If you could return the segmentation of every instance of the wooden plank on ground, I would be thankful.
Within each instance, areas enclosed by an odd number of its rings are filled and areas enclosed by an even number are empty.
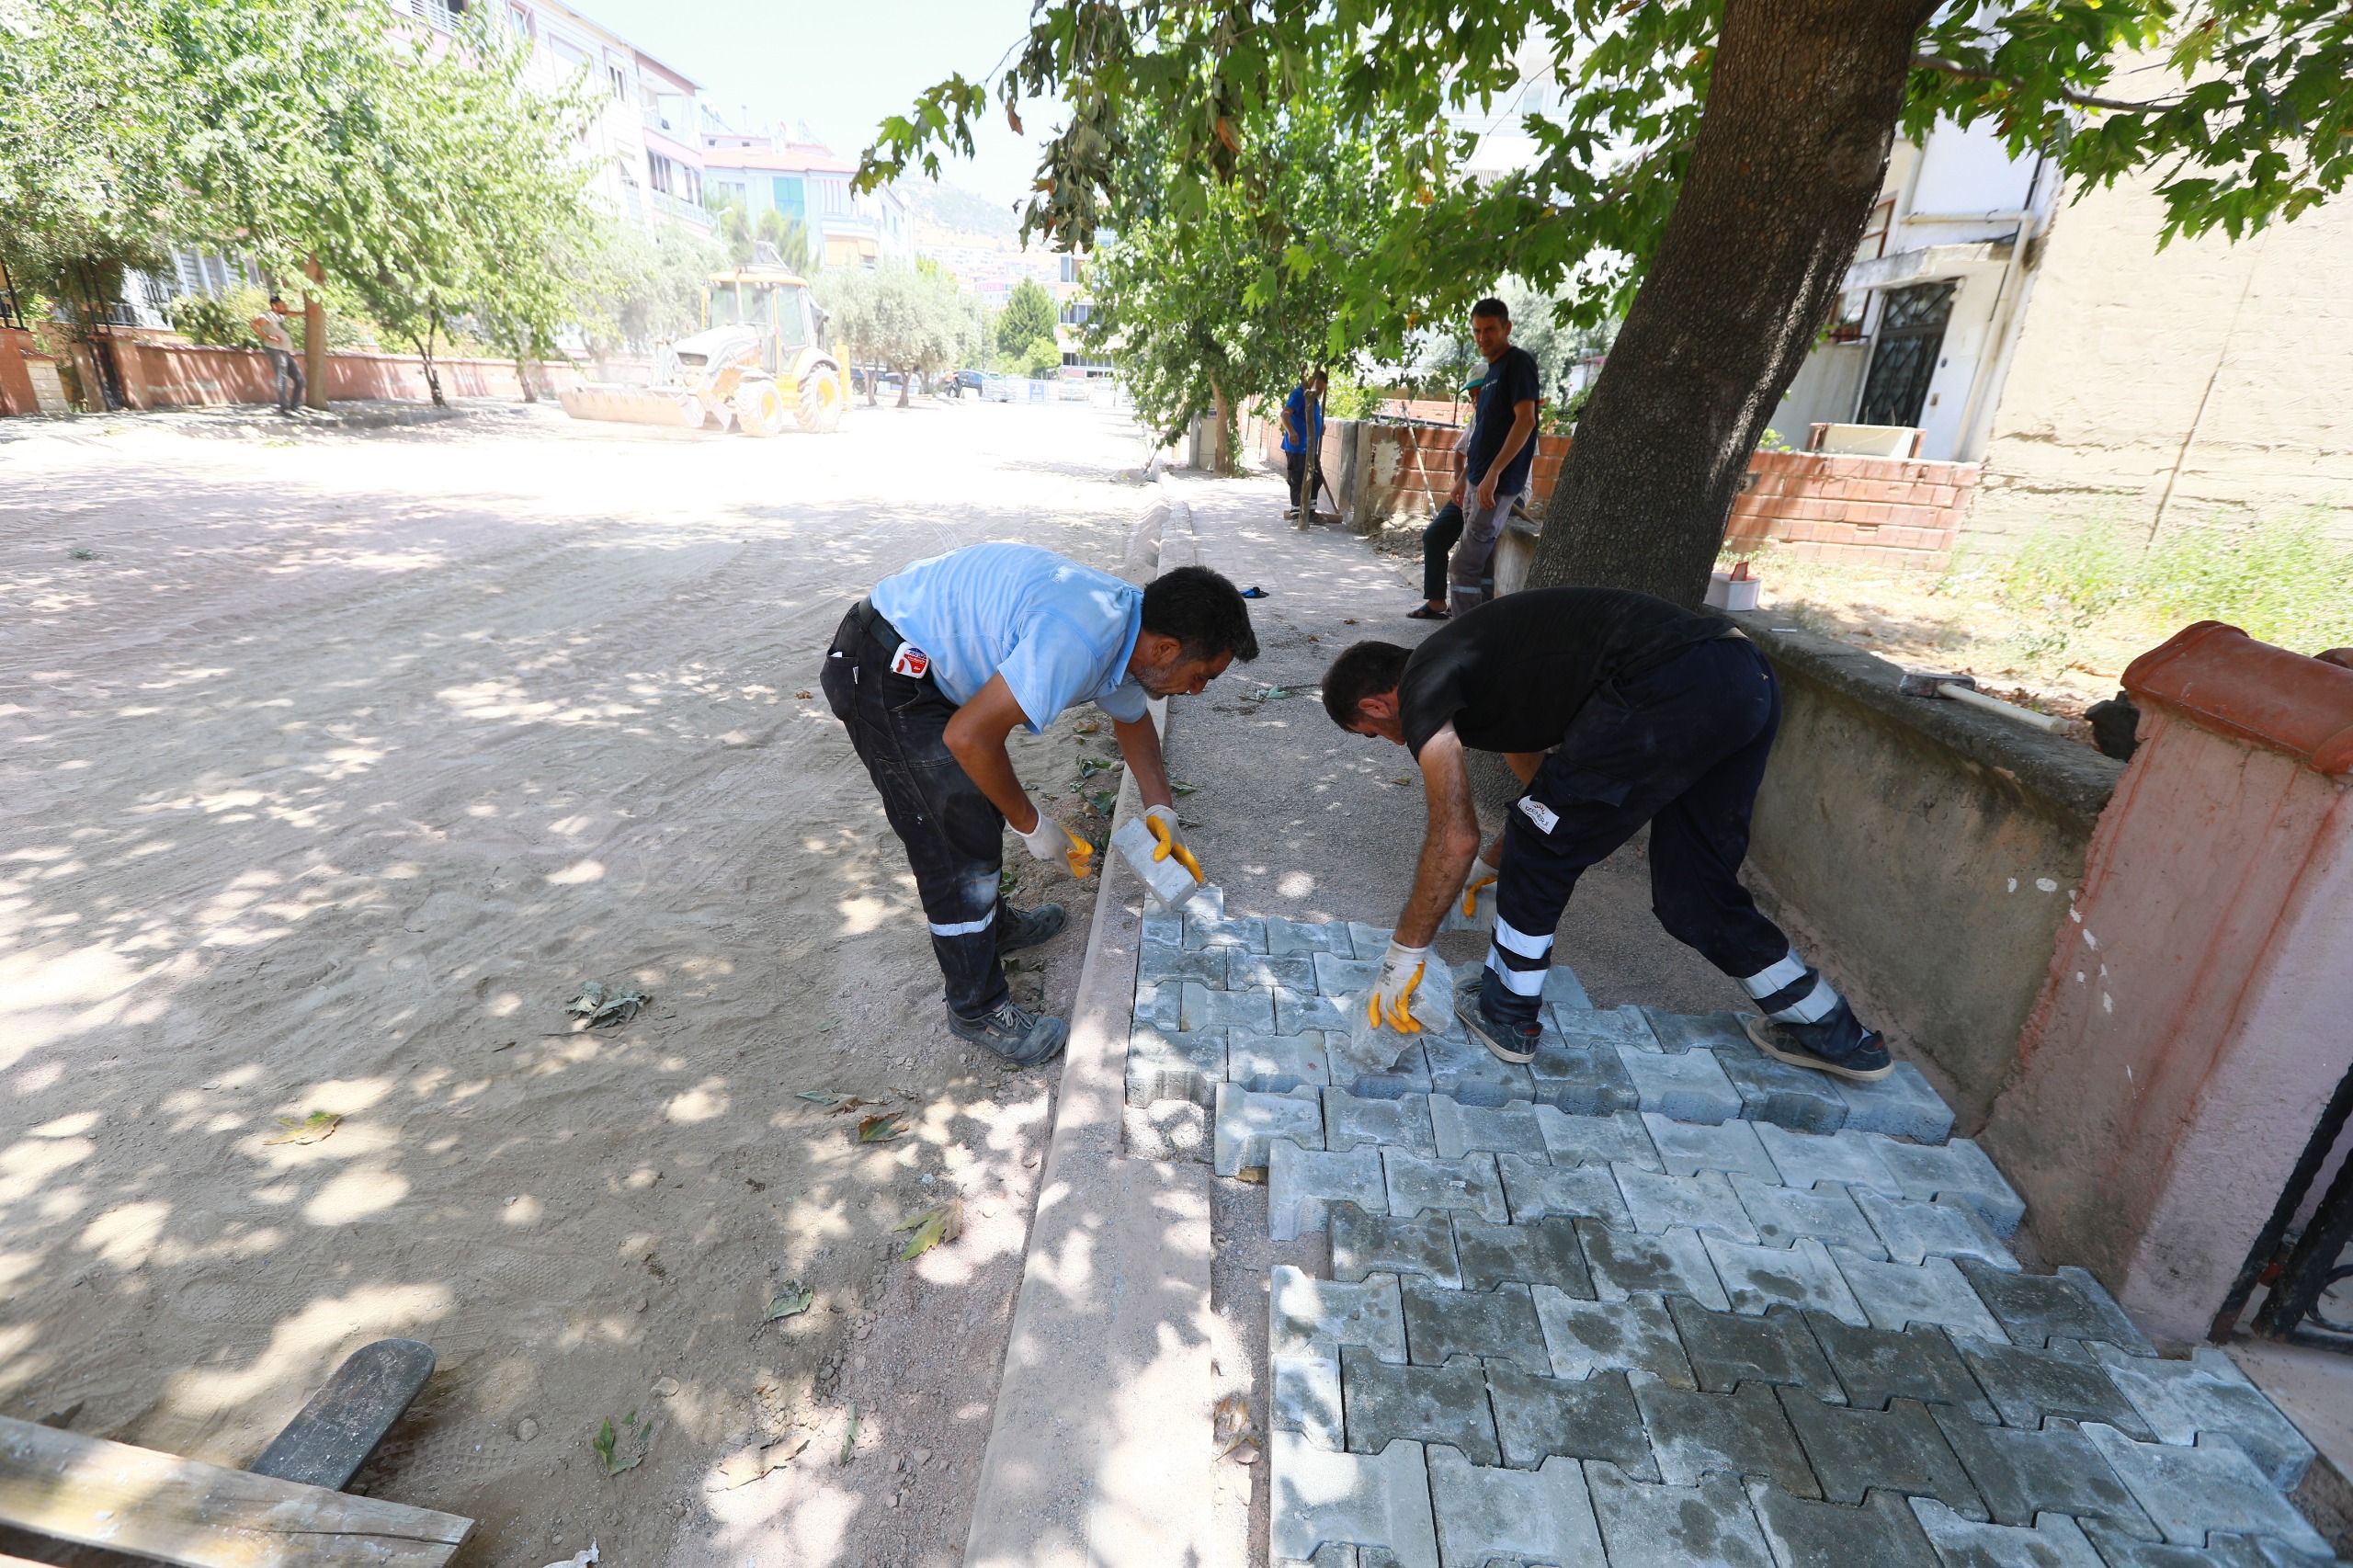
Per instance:
[[[0,1416],[0,1522],[51,1538],[155,1558],[188,1568],[439,1568],[471,1532],[472,1519],[223,1468]]]

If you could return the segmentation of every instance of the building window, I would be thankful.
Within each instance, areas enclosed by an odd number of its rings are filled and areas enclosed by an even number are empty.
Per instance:
[[[779,176],[772,178],[772,203],[776,210],[787,220],[805,222],[807,214],[806,184],[801,176]]]
[[[649,153],[647,156],[648,182],[654,190],[665,195],[674,194],[674,165],[672,160],[661,154]]]
[[[529,45],[535,38],[535,21],[532,14],[527,7],[517,5],[510,5],[506,12],[510,29]]]
[[[1883,300],[1870,369],[1859,407],[1858,423],[1875,426],[1916,426],[1924,408],[1950,311],[1955,283],[1943,280],[1890,291]]]
[[[1890,231],[1895,200],[1892,197],[1874,205],[1856,253],[1857,261],[1875,259],[1884,256],[1887,238]]]
[[[1063,283],[1075,283],[1078,279],[1078,260],[1074,256],[1064,254],[1058,257],[1059,267],[1059,280]]]

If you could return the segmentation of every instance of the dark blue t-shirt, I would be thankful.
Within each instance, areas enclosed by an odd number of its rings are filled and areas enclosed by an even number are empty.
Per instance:
[[[1540,393],[1539,367],[1531,353],[1512,346],[1488,367],[1487,375],[1478,386],[1473,433],[1466,456],[1468,482],[1474,486],[1480,483],[1509,437],[1518,403],[1539,400]],[[1498,498],[1515,495],[1526,485],[1539,439],[1533,430],[1525,443],[1504,468],[1495,490]]]
[[[1284,406],[1290,416],[1291,430],[1307,431],[1311,440],[1319,441],[1324,421],[1323,411],[1319,401],[1312,422],[1307,414],[1308,397],[1306,387],[1296,387]],[[1286,452],[1303,452],[1309,449],[1296,437],[1287,432],[1282,438],[1282,449]]]

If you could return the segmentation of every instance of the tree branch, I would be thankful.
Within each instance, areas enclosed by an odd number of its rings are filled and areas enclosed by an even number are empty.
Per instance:
[[[1970,66],[1945,57],[1927,54],[1914,54],[1911,62],[1915,68],[1935,71],[1959,79],[1995,82],[2014,85],[2024,85],[2019,80],[1992,71]],[[2120,100],[2094,96],[2062,87],[2056,95],[2064,101],[2081,107],[2131,112],[2143,111],[2162,107],[2160,103]]]

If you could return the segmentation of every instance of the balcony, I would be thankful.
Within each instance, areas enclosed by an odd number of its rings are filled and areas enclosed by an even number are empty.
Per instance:
[[[710,227],[713,221],[709,211],[701,206],[679,197],[657,190],[648,190],[648,195],[655,211],[668,217],[706,229]]]

